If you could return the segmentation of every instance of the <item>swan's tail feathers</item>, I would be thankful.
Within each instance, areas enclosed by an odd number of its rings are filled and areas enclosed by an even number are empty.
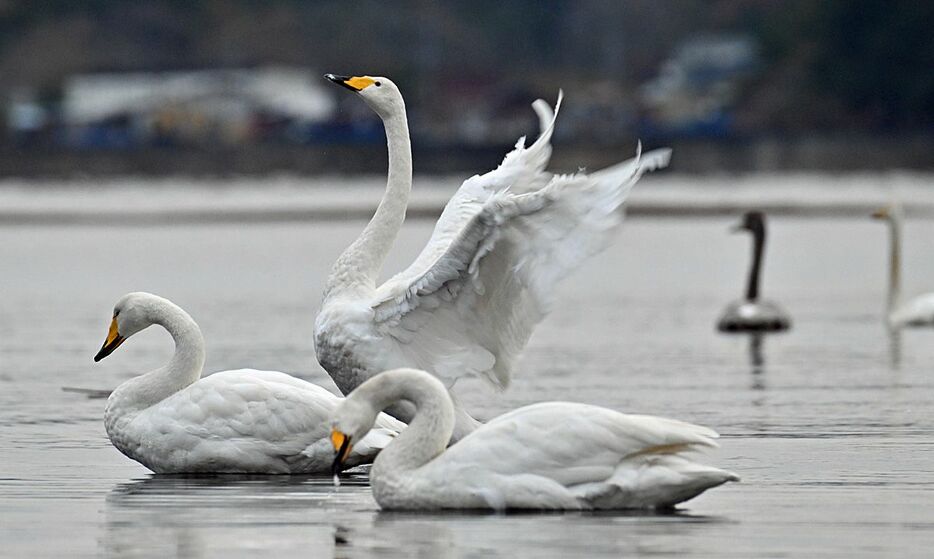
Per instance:
[[[697,496],[707,490],[731,481],[739,481],[738,476],[731,472],[699,463],[695,456],[706,448],[715,448],[718,434],[709,428],[676,420],[651,416],[629,416],[620,426],[624,433],[641,433],[640,438],[646,442],[635,448],[630,447],[629,453],[621,456],[612,473],[605,479],[597,480],[572,488],[576,495],[591,508],[602,509],[626,508],[647,509],[668,508]]]
[[[705,491],[732,481],[737,482],[741,479],[733,472],[698,463],[678,455],[666,455],[652,460],[642,479],[643,483],[637,484],[634,489],[649,506],[656,509],[666,509],[696,497]]]
[[[617,509],[622,508],[645,509],[666,509],[691,499],[708,490],[732,481],[739,481],[739,477],[733,472],[701,464],[686,457],[683,452],[671,452],[669,448],[657,453],[638,454],[623,460],[609,479],[601,483],[592,483],[574,489],[580,499],[595,509]]]

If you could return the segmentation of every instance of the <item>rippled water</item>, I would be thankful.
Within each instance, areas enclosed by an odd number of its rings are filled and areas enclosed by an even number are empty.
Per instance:
[[[284,370],[314,381],[328,382],[315,363],[310,335],[325,273],[338,252],[362,228],[362,222],[138,227],[0,226],[2,306],[0,310],[0,556],[133,556],[538,557],[647,555],[689,557],[783,557],[928,556],[934,543],[934,331],[907,331],[898,339],[888,336],[880,320],[885,283],[886,239],[882,225],[856,220],[773,220],[763,290],[788,308],[796,322],[792,333],[762,338],[757,356],[753,339],[715,334],[714,319],[728,300],[741,293],[749,240],[725,233],[729,219],[631,219],[614,246],[563,284],[556,309],[535,334],[511,390],[500,396],[466,386],[471,407],[486,418],[521,404],[552,399],[584,401],[631,412],[658,414],[710,425],[723,433],[722,447],[707,460],[740,473],[744,481],[710,491],[673,514],[400,514],[379,512],[362,476],[334,489],[328,479],[272,477],[155,477],[111,448],[102,428],[103,401],[61,387],[106,389],[165,362],[173,349],[166,333],[151,328],[98,365],[91,360],[105,335],[113,302],[126,291],[146,290],[167,296],[186,308],[202,326],[208,343],[208,371],[247,366]],[[909,222],[906,241],[907,293],[934,288],[934,222]],[[418,251],[432,224],[409,222],[388,268],[395,271]]]

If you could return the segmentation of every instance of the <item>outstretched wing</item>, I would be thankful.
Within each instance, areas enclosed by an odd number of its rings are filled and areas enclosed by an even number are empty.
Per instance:
[[[513,149],[496,169],[482,175],[476,175],[466,180],[447,203],[435,226],[431,237],[423,250],[409,267],[386,282],[381,288],[387,291],[393,291],[408,284],[413,278],[421,275],[450,247],[468,222],[478,214],[491,197],[508,189],[514,192],[539,189],[547,184],[552,175],[545,172],[552,150],[550,142],[554,130],[555,120],[563,99],[563,92],[559,92],[555,111],[542,99],[535,100],[533,107],[539,119],[540,135],[531,146],[525,147],[525,137],[520,138]]]
[[[619,209],[631,189],[644,172],[667,166],[671,150],[656,150],[593,174],[553,175],[544,172],[540,139],[527,151],[538,150],[539,157],[516,149],[496,172],[468,180],[448,206],[429,244],[412,267],[380,286],[372,304],[379,331],[397,342],[400,350],[417,366],[432,372],[450,384],[460,376],[477,375],[502,388],[508,385],[513,362],[526,344],[534,327],[547,312],[554,286],[585,259],[605,247],[623,216]],[[491,186],[478,182],[526,156],[542,166],[529,171],[510,170],[509,174],[516,182],[485,179]],[[554,124],[553,118],[542,137],[549,138]]]

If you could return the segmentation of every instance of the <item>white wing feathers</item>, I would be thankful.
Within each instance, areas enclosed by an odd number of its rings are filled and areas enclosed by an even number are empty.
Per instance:
[[[163,435],[174,432],[185,433],[185,440],[175,436],[175,446],[218,454],[225,448],[237,454],[252,453],[293,463],[301,460],[332,456],[333,451],[329,438],[329,420],[341,399],[322,387],[280,372],[248,369],[219,372],[205,377],[187,389],[161,403],[162,413],[150,413],[145,416],[152,430]],[[369,462],[404,428],[405,424],[381,412],[372,430],[355,445],[348,464],[353,465]]]
[[[705,447],[716,447],[717,433],[708,428],[675,420],[643,415],[627,415],[604,408],[570,402],[547,402],[520,408],[496,418],[448,449],[439,460],[468,467],[475,464],[504,475],[533,474],[554,480],[566,487],[592,482],[609,480],[622,461],[640,456],[681,455]],[[556,428],[569,436],[555,437]]]
[[[372,305],[379,330],[397,341],[400,349],[417,366],[432,372],[449,384],[463,375],[481,376],[500,388],[508,385],[514,360],[527,342],[533,329],[547,311],[555,285],[585,259],[604,248],[622,217],[620,206],[643,173],[667,165],[671,150],[657,150],[592,174],[553,175],[544,171],[551,153],[550,140],[557,115],[542,101],[533,105],[545,130],[528,149],[522,138],[495,171],[468,179],[447,205],[427,246],[411,266],[379,287]]]
[[[412,276],[418,275],[434,263],[458,235],[469,220],[479,213],[485,203],[495,194],[509,189],[514,192],[542,188],[552,176],[543,171],[550,160],[551,150],[551,140],[557,115],[543,99],[534,101],[533,106],[539,118],[541,130],[539,137],[531,146],[525,148],[525,137],[519,138],[513,151],[508,153],[498,168],[483,175],[476,175],[466,180],[447,203],[425,248],[409,268],[388,281],[383,285],[392,285],[398,282],[407,283]],[[560,109],[564,93],[559,91],[556,109]]]
[[[373,428],[361,439],[353,445],[351,454],[348,458],[349,463],[355,464],[372,462],[376,455],[382,450],[405,428],[405,424],[386,414],[381,412],[378,416]]]

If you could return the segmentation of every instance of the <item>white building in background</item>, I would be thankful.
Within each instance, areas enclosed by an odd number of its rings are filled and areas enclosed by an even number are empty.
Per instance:
[[[708,126],[710,132],[721,128],[723,132],[729,125],[729,112],[736,98],[741,82],[755,72],[759,63],[758,45],[749,37],[730,35],[707,35],[693,38],[681,44],[669,59],[663,63],[657,77],[643,85],[641,95],[643,105],[651,111],[654,124],[665,128],[686,130]]]
[[[320,122],[331,118],[336,108],[333,96],[319,76],[306,69],[270,67],[267,68],[147,73],[118,73],[77,75],[67,80],[63,88],[61,121],[68,127],[85,127],[115,119],[127,119],[134,128],[145,134],[167,134],[177,138],[196,141],[201,137],[228,143],[236,143],[247,140],[254,131],[259,116],[299,122]]]

